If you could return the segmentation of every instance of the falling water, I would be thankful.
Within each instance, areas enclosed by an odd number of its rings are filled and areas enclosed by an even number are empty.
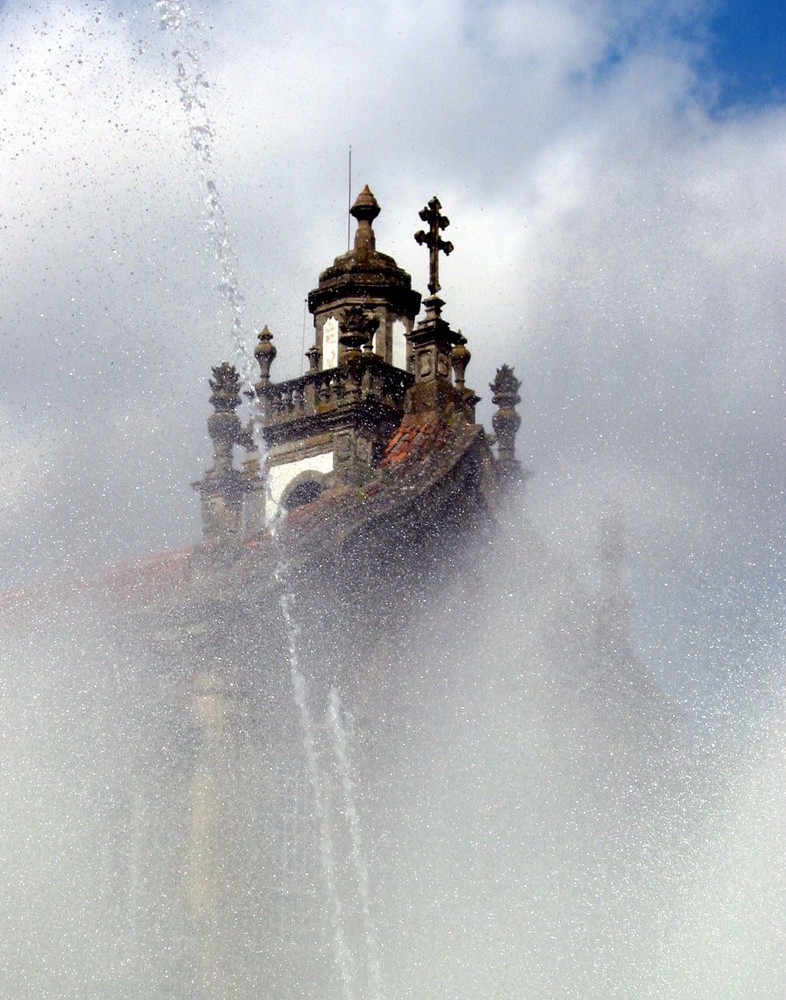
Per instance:
[[[218,269],[218,291],[231,316],[231,334],[238,366],[244,383],[250,391],[254,381],[254,371],[243,340],[243,320],[245,300],[239,284],[237,255],[230,235],[223,203],[213,174],[212,153],[214,130],[205,95],[209,85],[200,50],[205,33],[202,25],[193,15],[186,0],[155,0],[161,29],[173,33],[180,44],[171,52],[176,72],[176,83],[180,96],[180,104],[187,119],[190,144],[198,166],[201,185],[204,189],[203,206],[206,232]],[[252,431],[256,433],[257,422],[252,419]]]
[[[360,823],[355,800],[355,792],[351,774],[350,760],[347,731],[343,721],[341,700],[337,688],[330,689],[328,713],[333,737],[333,749],[341,782],[345,817],[351,835],[351,849],[358,885],[364,928],[369,975],[377,1000],[381,1000],[383,994],[379,955],[379,947],[370,908],[369,879],[364,853]]]
[[[182,45],[172,51],[181,106],[188,120],[190,144],[198,164],[201,182],[205,190],[204,215],[208,237],[218,266],[218,290],[232,317],[231,333],[242,379],[252,402],[250,426],[259,457],[264,456],[265,445],[255,407],[256,398],[253,392],[254,375],[243,337],[244,298],[239,286],[237,259],[229,232],[224,207],[212,171],[213,127],[204,94],[209,85],[199,50],[199,39],[204,33],[185,0],[156,0],[161,29],[175,33]],[[271,538],[279,553],[275,577],[283,585],[280,606],[288,640],[290,673],[293,699],[297,708],[302,732],[302,741],[320,834],[320,855],[332,919],[336,959],[344,986],[347,1000],[353,1000],[355,974],[353,954],[347,945],[342,923],[342,907],[336,884],[334,852],[308,696],[308,685],[298,660],[299,628],[292,612],[293,597],[287,588],[286,577],[287,564],[274,523]],[[353,856],[360,850],[353,831]],[[364,884],[364,912],[368,913],[367,890]]]
[[[293,696],[299,712],[309,779],[312,790],[320,833],[320,854],[330,902],[337,962],[340,970],[347,1000],[353,1000],[356,974],[353,955],[347,944],[343,928],[343,910],[336,882],[336,867],[327,807],[324,798],[323,784],[320,773],[319,760],[314,733],[315,728],[309,706],[307,682],[299,664],[297,641],[300,634],[300,629],[292,614],[292,595],[284,591],[280,600],[280,605],[287,632],[289,648],[289,662]],[[282,563],[276,571],[281,574]]]

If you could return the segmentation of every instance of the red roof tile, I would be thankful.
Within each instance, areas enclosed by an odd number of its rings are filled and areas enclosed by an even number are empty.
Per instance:
[[[382,468],[389,467],[408,460],[422,459],[431,449],[443,447],[449,435],[449,428],[435,417],[431,416],[421,424],[412,424],[399,427],[390,437],[382,460],[380,464]]]

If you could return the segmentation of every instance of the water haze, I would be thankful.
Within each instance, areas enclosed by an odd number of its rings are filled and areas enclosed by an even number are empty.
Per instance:
[[[2,12],[6,257],[4,292],[2,435],[3,616],[0,859],[4,874],[0,983],[9,997],[259,995],[269,962],[293,995],[329,991],[360,996],[782,997],[786,983],[783,942],[783,473],[782,240],[771,207],[783,202],[780,108],[709,123],[680,45],[661,34],[658,49],[636,44],[599,72],[613,20],[568,3],[529,12],[525,34],[513,4],[493,5],[484,21],[452,5],[439,31],[407,7],[374,57],[392,68],[388,92],[363,101],[368,55],[343,56],[356,30],[383,37],[370,12],[310,9],[320,30],[222,5],[195,11],[207,125],[184,113],[171,25],[161,26],[161,5],[45,4]],[[520,452],[535,472],[526,499],[495,536],[468,547],[463,571],[413,600],[405,626],[363,701],[346,676],[327,683],[315,667],[333,656],[315,640],[297,651],[318,736],[316,755],[334,860],[334,897],[325,882],[324,846],[286,660],[269,663],[258,635],[243,653],[273,678],[277,710],[244,718],[242,745],[198,753],[181,670],[191,655],[165,606],[140,616],[80,581],[98,566],[195,541],[199,505],[187,487],[208,462],[206,379],[211,365],[252,345],[255,326],[272,320],[280,353],[274,379],[299,372],[303,295],[345,241],[345,136],[383,205],[380,245],[415,275],[423,274],[402,204],[417,209],[439,187],[457,249],[443,282],[452,320],[470,336],[469,382],[484,392],[497,361],[511,360],[525,381]],[[194,876],[193,783],[201,768],[226,797],[232,859],[215,862],[238,902],[220,929],[193,919]],[[627,544],[618,594],[629,612],[630,647],[614,645],[598,545],[602,510],[618,510]],[[313,931],[307,966],[284,969],[270,912],[240,879],[249,870],[281,901],[298,885],[308,904],[276,915],[295,934]],[[423,47],[449,54],[421,117],[411,79],[393,71]],[[332,915],[338,897],[347,957],[343,977]],[[634,35],[644,5],[632,5],[621,28]],[[361,142],[345,125],[362,116],[368,133]],[[242,621],[215,622],[245,642]],[[433,142],[436,118],[445,124],[442,149]],[[391,122],[397,123],[401,149],[390,150]],[[332,67],[313,90],[314,65]],[[542,94],[522,109],[516,93]]]
[[[310,642],[298,652],[308,684],[325,821],[317,815],[286,664],[252,644],[246,651],[271,702],[280,691],[279,714],[254,711],[240,719],[241,744],[228,737],[218,774],[231,821],[217,875],[240,901],[231,905],[218,935],[225,963],[211,958],[208,994],[258,995],[276,919],[321,921],[324,992],[339,991],[319,840],[330,823],[332,892],[336,892],[353,996],[389,995],[682,996],[776,997],[784,986],[781,934],[784,722],[778,664],[771,664],[771,686],[744,718],[716,710],[717,729],[700,729],[655,687],[644,663],[621,660],[602,640],[611,624],[597,595],[582,587],[576,566],[554,555],[521,519],[514,534],[466,553],[476,568],[417,601],[405,632],[379,661],[357,661],[357,674],[327,688],[318,676],[334,650]],[[5,989],[14,996],[197,996],[204,956],[190,905],[195,861],[189,787],[203,761],[195,747],[182,664],[189,648],[156,609],[138,620],[85,591],[31,600],[4,629],[3,849],[6,884],[2,962]],[[246,863],[265,876],[309,889],[283,917],[275,900],[251,906],[234,877]],[[318,984],[303,982],[295,965],[285,979],[294,996]],[[337,741],[336,712],[341,711],[343,742]]]

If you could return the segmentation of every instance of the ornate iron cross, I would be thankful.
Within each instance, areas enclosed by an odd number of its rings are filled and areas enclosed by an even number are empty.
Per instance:
[[[439,235],[439,231],[447,228],[449,224],[449,218],[440,215],[441,204],[435,195],[419,213],[420,219],[429,224],[429,232],[420,230],[413,236],[419,245],[425,244],[430,250],[429,282],[428,286],[431,295],[436,295],[440,288],[438,276],[438,256],[440,249],[447,257],[454,249],[452,242],[442,240]]]

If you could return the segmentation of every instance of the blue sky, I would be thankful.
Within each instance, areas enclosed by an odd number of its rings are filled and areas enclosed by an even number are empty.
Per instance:
[[[760,105],[783,100],[786,95],[786,4],[766,0],[718,0],[715,4],[709,2],[699,16],[702,36],[707,39],[709,60],[713,75],[717,74],[720,87],[718,98],[720,110],[739,104]],[[8,0],[0,0],[0,14],[14,5]]]
[[[786,6],[781,2],[767,2],[763,0],[744,2],[721,2],[716,14],[710,19],[710,54],[720,75],[721,88],[720,103],[722,107],[742,102],[757,105],[783,100],[786,95]]]

